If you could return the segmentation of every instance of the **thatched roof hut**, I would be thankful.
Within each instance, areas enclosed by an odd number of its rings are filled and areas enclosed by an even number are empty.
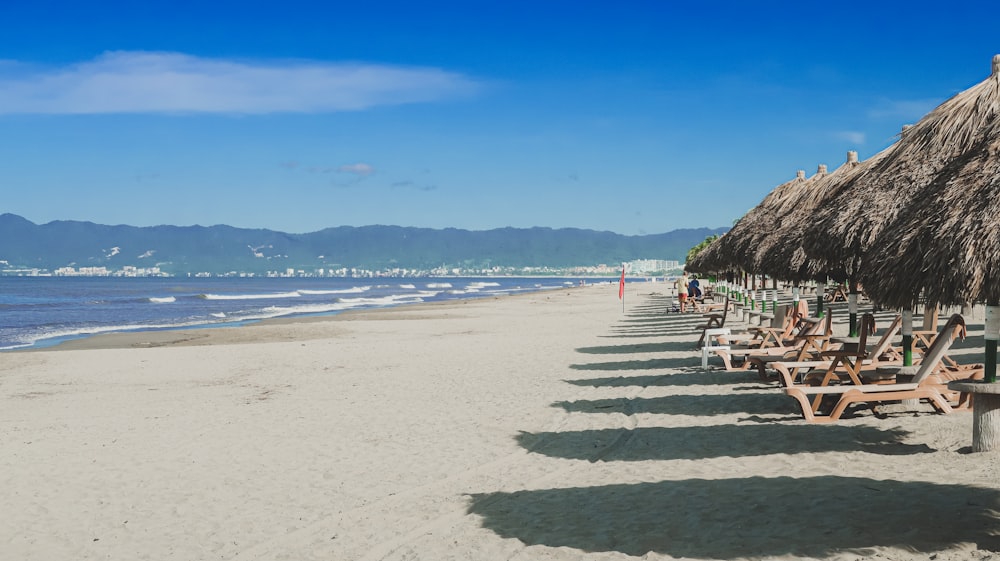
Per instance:
[[[796,199],[801,188],[820,175],[819,173],[811,178],[807,179],[804,171],[800,170],[794,179],[777,186],[757,205],[749,211],[726,233],[699,254],[699,259],[692,263],[700,272],[723,272],[740,270],[753,273],[752,258],[756,245],[762,237],[767,235],[772,227],[775,214],[787,201]],[[825,165],[820,169],[825,176]]]
[[[724,233],[702,250],[693,258],[689,261],[685,263],[685,271],[703,274],[723,273],[728,271],[728,267],[723,263],[719,256],[719,249],[721,241],[728,233]]]
[[[789,281],[824,280],[830,277],[844,281],[847,275],[842,268],[819,267],[808,258],[803,247],[808,226],[813,222],[815,213],[829,204],[836,204],[836,198],[831,195],[839,192],[843,186],[880,160],[890,150],[887,149],[863,162],[858,161],[857,151],[848,151],[846,162],[831,173],[820,179],[804,186],[796,199],[778,210],[782,216],[769,236],[761,239],[753,258],[755,269],[772,277]]]
[[[997,76],[995,72],[989,79],[949,99],[912,126],[905,129],[890,153],[831,195],[838,202],[819,209],[805,236],[804,250],[811,258],[826,261],[824,268],[842,266],[852,275],[860,272],[861,258],[872,247],[878,234],[902,214],[903,209],[943,173],[961,156],[983,139],[984,131],[995,121],[997,105]],[[994,67],[1000,64],[995,56]]]
[[[957,96],[930,115],[938,126],[948,128],[944,131],[918,131],[928,137],[928,150],[951,154],[951,158],[910,200],[908,204],[875,240],[875,249],[867,254],[862,262],[862,279],[873,298],[889,306],[910,307],[922,296],[928,304],[959,305],[975,302],[1000,303],[1000,54],[993,58],[993,74],[984,82]]]

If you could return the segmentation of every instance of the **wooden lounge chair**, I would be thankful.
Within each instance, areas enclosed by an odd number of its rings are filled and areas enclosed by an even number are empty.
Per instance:
[[[929,348],[938,332],[939,309],[936,305],[933,309],[929,309],[925,308],[922,321],[922,326],[912,332],[914,349],[920,352]]]
[[[696,345],[696,349],[700,349],[705,341],[706,334],[708,330],[722,328],[724,327],[729,311],[729,299],[727,295],[721,314],[713,313],[707,315],[705,323],[695,326],[694,330],[702,330]]]
[[[777,371],[779,382],[788,379],[797,380],[800,370],[824,371],[827,376],[835,375],[842,379],[846,377],[855,383],[861,384],[861,370],[873,370],[881,366],[902,364],[902,357],[891,343],[900,334],[902,315],[897,315],[884,332],[874,347],[870,350],[866,348],[868,339],[874,332],[874,315],[866,314],[862,316],[860,335],[856,350],[852,351],[850,349],[828,350],[820,353],[820,360],[794,361],[781,361],[761,362],[757,368],[769,367]],[[824,379],[821,383],[825,385],[829,381]],[[762,378],[766,377],[766,373],[761,371]]]
[[[808,304],[801,300],[797,308],[786,304],[778,305],[768,326],[751,326],[744,332],[723,335],[718,337],[719,344],[747,348],[762,348],[780,345],[782,341],[790,340],[798,333],[807,328],[808,323],[804,321],[808,314]]]
[[[918,357],[924,353],[933,343],[933,341],[939,332],[937,327],[939,319],[939,309],[936,305],[932,310],[925,309],[921,328],[913,331],[913,339],[912,350],[914,355]],[[942,366],[953,369],[958,369],[960,365],[950,357],[946,357]]]
[[[956,336],[965,337],[965,324],[961,315],[955,313],[942,328],[910,381],[898,381],[887,384],[860,384],[822,385],[814,386],[796,383],[786,372],[782,374],[785,393],[796,400],[806,421],[812,423],[832,422],[838,420],[848,407],[857,403],[866,403],[873,407],[881,403],[913,399],[926,400],[940,413],[949,413],[958,408],[968,408],[969,403],[968,396],[948,391],[945,378],[934,373],[940,369],[941,363]],[[809,397],[836,396],[836,401],[828,415],[817,414],[820,400]],[[972,379],[982,378],[983,370],[981,364],[978,369],[970,368],[964,371],[962,375]],[[955,406],[949,401],[957,398],[958,402]]]
[[[705,313],[710,313],[722,311],[725,306],[729,306],[731,303],[728,294],[715,293],[713,287],[709,286],[704,289],[704,293],[702,299],[701,307]]]
[[[827,349],[832,331],[832,315],[827,315],[824,319],[812,318],[804,318],[806,325],[803,329],[788,339],[779,341],[778,345],[772,347],[762,348],[732,349],[719,349],[714,352],[722,359],[727,371],[740,370],[748,370],[754,359],[767,360],[780,360],[787,357],[792,352],[798,360],[802,360],[811,352]],[[739,365],[734,364],[733,358],[742,358],[743,362]]]
[[[843,284],[838,284],[837,286],[828,292],[824,296],[825,301],[830,302],[844,302],[848,301],[847,287]]]

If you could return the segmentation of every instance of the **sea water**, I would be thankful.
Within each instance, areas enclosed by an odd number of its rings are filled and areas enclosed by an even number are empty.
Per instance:
[[[267,318],[331,314],[352,309],[383,307],[411,303],[482,297],[557,288],[576,283],[560,278],[389,278],[367,279],[339,278],[175,278],[63,277],[0,277],[0,350],[50,346],[68,339],[110,332],[238,325]]]

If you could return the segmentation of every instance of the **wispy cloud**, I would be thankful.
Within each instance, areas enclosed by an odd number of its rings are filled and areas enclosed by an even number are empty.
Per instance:
[[[901,100],[895,100],[883,99],[868,111],[870,117],[874,119],[887,119],[904,120],[908,122],[915,122],[942,103],[943,99]]]
[[[427,192],[435,190],[437,186],[433,184],[419,184],[411,180],[404,180],[402,181],[397,181],[390,184],[390,187],[397,189],[411,189],[419,191]]]
[[[337,168],[337,172],[353,174],[358,176],[365,177],[372,175],[375,171],[374,167],[367,163],[357,162],[359,163],[341,165]]]
[[[286,112],[332,112],[361,110],[377,106],[436,101],[471,94],[479,88],[479,84],[466,76],[434,68],[310,61],[250,61],[202,58],[179,53],[118,51],[106,53],[92,60],[58,68],[37,68],[11,61],[0,61],[0,114],[191,113],[219,113],[256,114]]]
[[[834,138],[845,141],[854,145],[864,145],[866,140],[866,135],[864,132],[856,131],[838,131],[833,134]]]

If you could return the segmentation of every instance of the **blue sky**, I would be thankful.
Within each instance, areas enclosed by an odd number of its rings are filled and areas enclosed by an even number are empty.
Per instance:
[[[66,219],[141,226],[215,224],[309,233],[330,226],[379,224],[481,230],[503,227],[571,227],[650,235],[678,228],[727,226],[801,168],[812,174],[821,162],[835,169],[852,148],[864,159],[888,145],[900,130],[952,95],[985,79],[1000,45],[995,28],[1000,6],[992,2],[923,3],[709,2],[466,1],[462,2],[228,2],[38,2],[0,4],[0,212],[17,213],[37,223]]]

